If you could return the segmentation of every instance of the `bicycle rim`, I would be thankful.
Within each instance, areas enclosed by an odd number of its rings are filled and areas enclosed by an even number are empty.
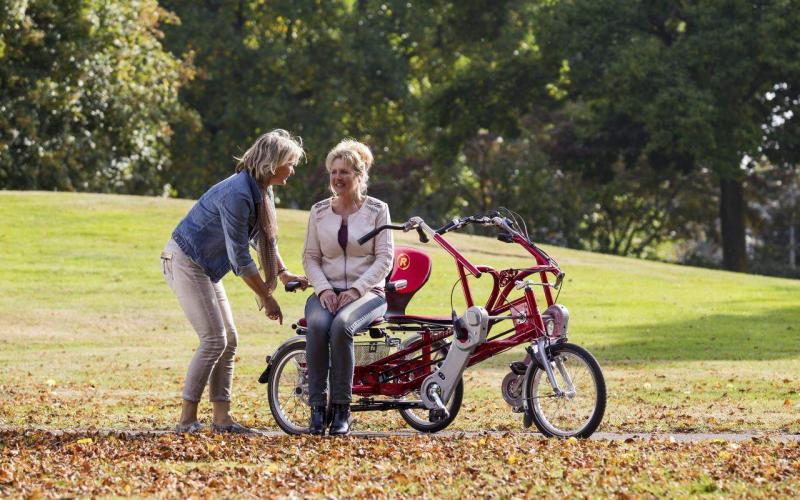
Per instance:
[[[311,411],[309,401],[308,383],[305,352],[303,346],[299,346],[292,349],[279,359],[274,369],[274,373],[270,385],[270,399],[273,416],[284,431],[295,434],[308,432],[308,424]]]

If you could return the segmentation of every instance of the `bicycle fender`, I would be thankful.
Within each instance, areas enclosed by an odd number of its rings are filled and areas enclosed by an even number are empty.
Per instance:
[[[523,424],[524,428],[530,428],[533,423],[533,409],[532,409],[527,396],[529,393],[529,384],[533,377],[533,373],[536,369],[540,369],[544,370],[539,360],[539,358],[533,351],[532,346],[528,346],[526,349],[532,361],[528,365],[524,375],[522,392],[523,396]]]
[[[288,339],[284,342],[275,350],[273,354],[266,356],[265,360],[266,364],[265,368],[259,377],[257,381],[261,384],[266,384],[269,380],[272,366],[271,361],[275,358],[277,353],[281,350],[297,342],[305,341],[305,337],[298,335]]]
[[[529,382],[532,378],[534,369],[535,370],[539,367],[535,357],[531,356],[533,358],[531,363],[528,364],[526,372],[524,376],[522,392],[523,398],[523,425],[525,429],[530,428],[533,423],[533,410],[530,405],[528,396],[529,392]]]

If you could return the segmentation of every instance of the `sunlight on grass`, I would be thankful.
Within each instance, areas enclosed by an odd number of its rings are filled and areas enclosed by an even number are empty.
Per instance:
[[[0,367],[0,421],[5,425],[33,425],[59,427],[170,427],[175,419],[184,372],[197,339],[161,276],[158,256],[172,229],[193,203],[187,200],[89,194],[0,192]],[[591,349],[605,370],[609,391],[609,402],[602,430],[736,430],[747,429],[800,431],[800,285],[799,281],[729,273],[543,246],[568,273],[559,301],[571,309],[570,340]],[[224,278],[241,336],[234,387],[236,412],[245,423],[274,428],[263,387],[255,381],[263,368],[263,357],[294,334],[287,325],[301,316],[306,294],[278,294],[287,319],[283,327],[268,321],[257,311],[251,291],[231,274]],[[521,415],[511,413],[500,395],[499,384],[510,362],[523,358],[519,348],[466,371],[465,405],[452,427],[458,429],[521,429]],[[449,256],[434,246],[421,244],[410,234],[396,234],[397,243],[426,249],[435,260],[432,278],[411,303],[409,313],[449,315],[455,268]],[[526,263],[525,254],[510,245],[482,237],[455,234],[447,238],[477,264],[503,268]],[[281,252],[291,269],[298,271],[307,213],[294,210],[279,210]],[[397,414],[358,414],[360,430],[405,428]],[[484,277],[474,283],[485,295],[491,283]],[[465,306],[457,288],[453,303],[458,312]]]

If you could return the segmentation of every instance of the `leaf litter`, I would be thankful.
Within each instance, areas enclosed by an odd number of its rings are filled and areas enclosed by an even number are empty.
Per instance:
[[[94,433],[54,435],[43,431],[6,431],[0,432],[0,496],[33,498],[75,496],[303,496],[307,495],[377,497],[429,496],[433,497],[553,495],[656,496],[715,492],[734,496],[743,495],[794,496],[800,489],[800,443],[762,439],[731,443],[719,440],[691,443],[657,440],[630,439],[626,442],[582,440],[541,440],[533,434],[517,433],[441,436],[412,435],[375,438],[319,438],[307,436],[255,437],[203,433],[182,436],[171,434],[137,436]]]

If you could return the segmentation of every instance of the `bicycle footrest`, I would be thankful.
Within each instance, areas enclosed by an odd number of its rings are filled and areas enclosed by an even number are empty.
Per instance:
[[[438,409],[434,409],[429,411],[429,421],[433,423],[443,421],[447,416],[444,410]]]
[[[527,369],[527,365],[523,362],[514,362],[509,365],[509,367],[515,375],[523,375],[526,373]]]

